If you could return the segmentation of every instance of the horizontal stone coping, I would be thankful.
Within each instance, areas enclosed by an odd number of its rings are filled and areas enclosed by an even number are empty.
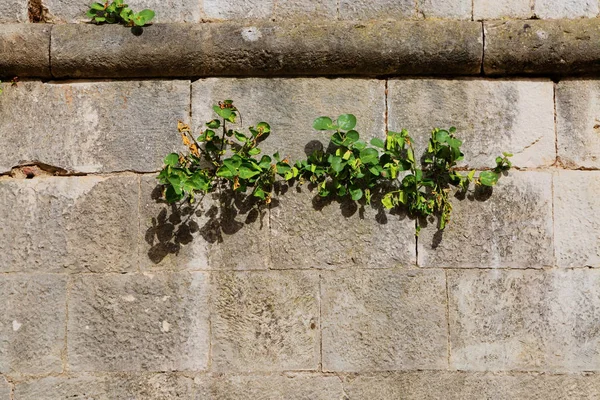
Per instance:
[[[592,74],[600,72],[600,23],[595,19],[576,20],[521,20],[484,22],[462,21],[345,22],[341,21],[310,23],[228,22],[193,24],[155,24],[136,31],[119,25],[68,24],[64,25],[34,24],[0,24],[0,77],[83,78],[199,77],[206,76],[345,76],[454,75],[569,75]]]

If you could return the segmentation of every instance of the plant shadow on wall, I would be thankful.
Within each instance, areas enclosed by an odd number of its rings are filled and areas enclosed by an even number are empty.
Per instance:
[[[158,177],[160,184],[154,191],[155,200],[171,204],[170,212],[162,211],[146,234],[146,240],[153,246],[148,255],[156,263],[170,253],[177,253],[181,246],[192,241],[194,233],[199,233],[208,243],[223,242],[223,234],[235,234],[246,224],[265,217],[267,207],[277,207],[277,197],[294,187],[298,192],[303,185],[317,192],[312,207],[318,210],[334,202],[339,202],[343,217],[349,217],[358,212],[363,219],[366,206],[377,209],[376,222],[387,223],[385,208],[400,219],[407,215],[415,220],[415,235],[419,235],[422,225],[436,216],[439,232],[443,231],[450,219],[452,208],[450,196],[475,200],[484,200],[491,195],[491,189],[511,167],[509,152],[496,158],[496,167],[476,175],[476,171],[461,173],[455,166],[465,157],[461,150],[462,143],[455,135],[455,128],[432,130],[426,151],[420,159],[415,158],[414,142],[407,131],[396,132],[388,131],[385,140],[375,137],[368,144],[360,139],[360,134],[354,129],[357,122],[353,114],[342,114],[334,120],[328,117],[318,117],[313,124],[313,129],[330,132],[329,145],[325,148],[309,143],[306,147],[307,158],[293,162],[277,154],[264,155],[258,145],[272,133],[269,123],[261,122],[244,133],[231,128],[241,114],[230,99],[212,107],[218,117],[206,123],[206,129],[195,138],[189,126],[179,122],[178,129],[188,153],[171,153],[164,158],[165,165]],[[205,209],[205,196],[216,196],[212,205]],[[246,219],[243,223],[235,218],[245,214]],[[199,227],[194,217],[206,222]],[[474,191],[469,188],[472,183],[476,186]]]

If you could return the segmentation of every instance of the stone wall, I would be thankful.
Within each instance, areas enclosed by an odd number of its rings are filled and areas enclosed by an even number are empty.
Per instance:
[[[596,18],[548,21],[554,18],[597,17],[597,0],[316,1],[130,1],[131,6],[156,8],[158,22],[139,37],[147,46],[127,59],[119,48],[137,40],[126,27],[91,27],[80,23],[87,1],[42,0],[47,24],[29,24],[28,3],[22,0],[0,0],[0,88],[0,326],[0,400],[111,399],[302,399],[311,400],[468,399],[600,399],[600,173],[600,80],[600,27]],[[190,124],[196,132],[211,117],[211,104],[233,98],[247,127],[265,119],[274,130],[263,149],[298,159],[327,138],[310,127],[315,116],[354,113],[358,119],[357,130],[366,137],[385,137],[385,131],[408,128],[422,150],[431,128],[455,126],[464,142],[465,168],[485,169],[502,150],[514,153],[514,169],[486,196],[473,195],[453,200],[453,219],[442,235],[431,221],[415,239],[415,221],[406,215],[344,203],[319,201],[306,186],[279,194],[278,201],[260,212],[225,192],[204,197],[196,207],[162,203],[156,177],[165,154],[181,149],[177,120]],[[242,36],[250,27],[266,34],[263,43],[232,42],[229,52],[212,46],[222,37]],[[407,19],[399,22],[364,21],[365,35],[345,31],[366,19]],[[297,37],[296,27],[326,30],[327,36]],[[409,69],[401,62],[389,69],[387,61],[422,55]],[[444,31],[457,47],[445,53],[447,43],[434,37]],[[312,69],[309,77],[293,62],[296,56]],[[388,41],[375,33],[380,25],[390,28]],[[199,55],[210,55],[214,62],[206,68]],[[263,63],[245,68],[246,56]],[[346,49],[337,59],[331,55],[334,48]],[[7,81],[15,75],[23,77],[15,86]],[[382,42],[379,53],[368,46]],[[103,45],[90,43],[95,34]]]

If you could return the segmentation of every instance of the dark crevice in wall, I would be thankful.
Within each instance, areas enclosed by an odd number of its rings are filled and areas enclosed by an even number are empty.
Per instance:
[[[28,5],[28,14],[29,22],[34,23],[44,23],[48,21],[48,11],[46,7],[42,4],[42,0],[29,0]]]
[[[52,72],[52,34],[53,26],[54,25],[50,26],[50,31],[48,49],[48,55],[49,53],[48,61],[49,67],[48,65],[49,71],[49,73],[51,77],[55,77],[54,76]]]
[[[486,47],[485,34],[485,25],[483,21],[481,22],[482,34],[482,43],[483,41],[482,48],[481,66],[480,73],[481,76],[485,76],[484,66],[485,60]]]

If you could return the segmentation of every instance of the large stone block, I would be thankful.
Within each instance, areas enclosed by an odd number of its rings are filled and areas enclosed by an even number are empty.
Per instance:
[[[63,275],[40,274],[36,275],[22,274],[1,274],[0,279],[0,295],[3,304],[0,314],[0,373],[18,378],[29,375],[39,375],[62,372],[65,346],[66,293],[67,277]],[[2,391],[2,379],[0,375],[0,394]]]
[[[148,175],[141,178],[141,220],[140,257],[142,268],[146,268],[150,271],[157,269],[185,270],[230,269],[268,269],[271,264],[269,228],[270,221],[267,208],[263,207],[259,209],[252,198],[227,191],[222,191],[202,197],[198,195],[198,202],[194,204],[167,204],[162,198],[162,189],[154,175]]]
[[[475,20],[482,20],[508,18],[515,18],[527,19],[532,17],[533,13],[532,5],[530,0],[505,0],[501,1],[493,0],[473,0],[473,16]]]
[[[190,90],[189,81],[121,81],[115,82],[54,83],[24,82],[15,87],[7,88],[0,98],[0,118],[3,122],[0,126],[0,172],[9,171],[11,167],[36,160],[57,167],[77,172],[146,171],[155,171],[159,169],[166,154],[178,148],[180,141],[176,128],[178,120],[187,121],[189,114],[189,102]]]
[[[512,170],[507,176],[501,178],[498,184],[491,190],[478,187],[464,199],[451,198],[451,202],[453,209],[451,219],[444,231],[437,230],[437,220],[430,219],[418,238],[418,264],[423,267],[464,268],[540,268],[554,265],[552,199],[552,177],[550,173],[540,172],[521,172]]]
[[[514,75],[521,76],[525,75],[542,76],[596,75],[600,70],[600,66],[597,61],[600,55],[600,47],[596,46],[600,38],[600,26],[595,19],[561,20],[520,20],[492,21],[484,23],[485,47],[485,56],[483,60],[483,72],[487,75],[497,76]]]
[[[319,277],[316,272],[284,271],[255,272],[223,272],[213,273],[211,304],[212,360],[212,370],[219,372],[244,372],[302,370],[317,370],[320,361],[319,306]]]
[[[497,371],[524,370],[578,372],[599,370],[600,358],[597,349],[600,343],[600,335],[597,328],[597,316],[600,311],[600,271],[583,269],[572,270],[534,271],[499,270],[479,271],[448,271],[450,310],[451,367],[461,370],[486,370]]]
[[[599,119],[600,107],[600,80],[567,79],[558,83],[556,89],[556,97],[558,156],[563,165],[569,168],[600,168],[600,123]]]
[[[28,21],[28,4],[27,0],[0,0],[0,23],[22,23]]]
[[[207,368],[209,352],[208,278],[204,273],[173,273],[110,275],[79,275],[73,279],[69,303],[68,339],[69,371],[80,372],[113,371],[200,371]]]
[[[151,374],[128,374],[111,373],[107,374],[80,374],[57,377],[48,377],[16,384],[14,400],[42,400],[75,399],[112,400],[119,399],[142,400],[164,400],[173,399],[190,400],[195,399],[192,392],[193,379],[169,373]]]
[[[417,9],[415,0],[380,0],[376,1],[370,0],[340,0],[339,5],[339,13],[340,19],[347,20],[372,20],[377,19],[381,20],[390,19],[396,19],[417,18]]]
[[[0,272],[30,272],[34,271],[53,272],[121,272],[138,270],[137,236],[139,227],[138,219],[139,181],[137,177],[131,176],[110,177],[88,176],[84,177],[67,177],[35,178],[31,180],[7,179],[0,181],[0,216],[5,228],[0,231]]]
[[[446,0],[418,0],[418,11],[423,17],[428,18],[460,19],[466,20],[470,20],[472,16],[472,0],[454,0],[450,1]]]
[[[576,18],[586,17],[591,18],[596,17],[599,12],[598,0],[535,0],[535,10],[536,16],[542,19]]]
[[[283,375],[243,375],[219,374],[204,376],[198,376],[194,379],[196,400],[205,399],[232,400],[259,399],[263,400],[278,399],[309,400],[332,400],[345,399],[340,378],[333,376],[324,376],[319,374],[299,373],[290,373]]]
[[[554,213],[555,235],[555,246],[557,265],[561,267],[600,267],[600,217],[597,211],[600,206],[600,171],[566,171],[557,171],[554,177]]]
[[[167,0],[158,2],[150,0],[135,0],[126,2],[135,13],[147,8],[154,10],[156,14],[151,23],[182,22],[192,23],[200,21],[200,5],[198,1],[192,0]],[[67,22],[72,23],[88,21],[90,20],[86,15],[87,10],[89,10],[90,1],[82,0],[44,0],[44,6],[48,9],[48,14],[47,18],[52,22]]]
[[[445,369],[448,365],[448,347],[446,305],[446,283],[443,271],[351,270],[351,271],[322,272],[322,347],[324,371],[351,372],[380,371],[415,369]]]
[[[576,374],[562,375],[554,375],[516,372],[511,374],[472,373],[440,371],[420,371],[416,372],[385,373],[354,376],[347,377],[344,382],[344,389],[349,399],[387,400],[392,399],[414,400],[431,399],[458,400],[479,400],[483,399],[506,400],[524,399],[531,400],[556,400],[573,399],[592,400],[600,397],[600,386],[597,374],[580,375]]]
[[[372,205],[363,206],[350,200],[338,201],[325,200],[319,196],[316,190],[311,191],[306,185],[296,188],[290,188],[285,195],[279,196],[278,205],[271,208],[271,236],[270,240],[273,268],[289,269],[304,268],[314,268],[359,267],[363,268],[407,266],[415,266],[415,223],[404,214],[391,214],[383,209],[379,198],[372,198]]]
[[[433,128],[448,128],[454,125],[457,129],[457,137],[464,141],[463,151],[466,159],[460,164],[475,169],[494,167],[494,158],[504,152],[514,153],[513,162],[518,167],[535,167],[548,166],[554,163],[556,157],[554,124],[553,83],[548,80],[518,81],[506,81],[478,79],[456,80],[410,79],[389,80],[389,129],[393,131],[408,129],[416,143],[416,150],[419,155],[426,150],[427,142]]]
[[[364,138],[385,137],[385,82],[376,80],[308,78],[294,79],[242,79],[210,78],[196,81],[192,84],[193,124],[195,132],[206,129],[205,123],[216,117],[212,106],[225,99],[232,99],[242,115],[242,123],[236,125],[238,130],[242,129],[247,133],[247,128],[263,121],[267,122],[271,125],[272,133],[261,145],[264,154],[273,154],[278,150],[282,157],[290,157],[290,161],[304,158],[322,145],[327,145],[331,132],[317,131],[312,128],[314,119],[320,116],[329,116],[335,119],[339,114],[350,113],[355,115],[358,121],[356,129]]]
[[[23,78],[27,77],[50,78],[50,53],[49,51],[51,26],[42,24],[26,24],[22,23],[6,24],[2,24],[2,12],[6,10],[4,1],[0,1],[0,44],[0,78],[11,79],[16,76]],[[7,117],[3,114],[0,114],[3,123]],[[6,106],[0,100],[0,110]],[[0,85],[3,89],[9,87],[4,85]],[[22,4],[27,4],[24,0]],[[0,131],[4,137],[3,131]]]

